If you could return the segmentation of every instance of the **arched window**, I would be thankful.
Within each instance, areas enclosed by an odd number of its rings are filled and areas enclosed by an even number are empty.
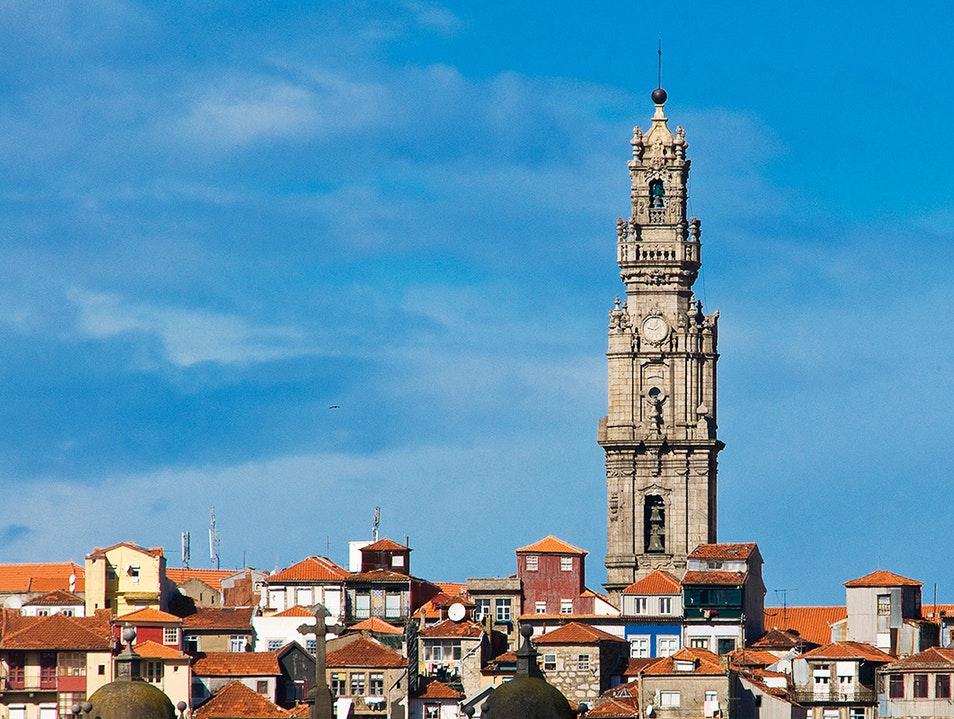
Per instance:
[[[665,191],[663,181],[659,179],[654,179],[649,183],[650,205],[651,208],[665,208]]]
[[[644,499],[644,545],[646,553],[665,553],[665,504],[663,498],[657,495],[647,495]]]

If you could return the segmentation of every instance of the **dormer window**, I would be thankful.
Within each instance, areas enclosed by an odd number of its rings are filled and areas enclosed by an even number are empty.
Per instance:
[[[659,179],[654,179],[649,183],[650,208],[657,209],[665,208],[665,191],[663,181]]]
[[[692,672],[695,668],[696,665],[694,660],[676,660],[674,663],[674,667],[676,671],[681,672]]]

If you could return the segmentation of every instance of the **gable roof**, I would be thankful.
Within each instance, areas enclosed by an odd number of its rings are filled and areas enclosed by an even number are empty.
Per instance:
[[[294,605],[286,609],[271,616],[278,617],[314,617],[316,614],[307,608],[300,605]]]
[[[400,544],[389,538],[381,538],[381,539],[366,546],[360,549],[361,552],[370,551],[412,551],[410,548],[404,545]]]
[[[178,624],[182,621],[180,617],[150,607],[146,607],[114,618],[114,623],[162,623],[160,624],[174,623]]]
[[[870,587],[878,587],[923,586],[923,583],[886,570],[876,570],[864,576],[844,583],[845,588]]]
[[[62,590],[55,590],[45,594],[37,596],[23,604],[23,606],[83,606],[85,601],[75,594]]]
[[[657,569],[645,577],[636,581],[623,590],[622,594],[651,595],[675,595],[681,593],[681,585],[679,579],[670,573],[663,570]]]
[[[349,627],[350,631],[368,631],[374,633],[386,635],[402,635],[403,631],[399,628],[377,617],[371,617]]]
[[[747,577],[747,572],[733,572],[705,570],[707,571],[687,571],[684,576],[682,582],[683,586],[688,585],[709,585],[732,586],[743,586]]]
[[[517,554],[526,553],[532,553],[545,554],[549,553],[585,556],[588,552],[564,541],[553,535],[549,535],[544,538],[529,545],[519,548],[515,550]]]
[[[327,654],[326,663],[328,667],[339,667],[396,668],[406,666],[407,662],[403,657],[385,646],[376,640],[361,636],[342,647]]]
[[[125,547],[144,554],[155,557],[162,557],[164,553],[162,547],[155,547],[147,548],[130,541],[122,541],[106,547],[95,547],[87,556],[87,558],[102,558],[109,552],[120,547]]]
[[[703,560],[710,559],[733,560],[747,560],[757,549],[757,543],[713,543],[709,544],[702,544],[696,547],[688,556],[689,559],[698,559]]]
[[[767,649],[761,649],[749,647],[742,647],[734,650],[727,655],[731,664],[740,667],[766,667],[779,661],[780,658]]]
[[[321,582],[339,582],[351,576],[349,572],[331,560],[322,556],[312,555],[268,577],[266,582],[273,583],[306,581]]]
[[[624,642],[627,640],[591,626],[576,622],[571,622],[556,629],[533,638],[534,645],[576,644],[596,644],[603,641]]]
[[[95,618],[79,618],[69,617],[59,613],[44,617],[20,617],[8,623],[4,622],[6,632],[0,640],[0,648],[7,649],[69,650],[108,651],[112,649],[114,641],[107,625]]]
[[[242,608],[200,608],[194,613],[183,618],[183,627],[189,629],[251,630],[251,617],[254,611],[252,607]]]
[[[463,693],[435,679],[429,681],[425,680],[427,682],[412,695],[416,698],[426,700],[453,700],[458,701],[464,697]]]
[[[276,676],[281,674],[277,652],[210,652],[197,654],[192,669],[194,675],[199,676]]]
[[[424,638],[481,638],[483,634],[482,626],[471,621],[465,621],[457,622],[447,619],[420,631],[420,636]]]
[[[846,618],[848,613],[845,606],[789,606],[787,607],[765,607],[763,612],[765,629],[794,630],[804,639],[815,644],[823,645],[831,642],[831,625]]]
[[[219,590],[223,589],[221,583],[223,579],[233,576],[239,570],[196,569],[185,567],[167,567],[165,576],[179,586],[193,579],[201,581],[214,589]]]
[[[291,714],[273,703],[265,697],[238,681],[233,680],[224,686],[192,714],[195,719],[283,719]]]
[[[136,653],[145,658],[178,659],[188,659],[187,655],[184,654],[174,647],[168,646],[151,640],[147,640],[140,643],[136,644],[134,648]]]
[[[72,562],[60,562],[58,563],[12,563],[0,564],[0,592],[5,594],[39,592],[47,592],[55,590],[70,591],[70,576],[75,577],[74,592],[84,591],[84,568]]]
[[[658,660],[644,668],[641,673],[645,675],[667,675],[671,674],[682,675],[696,674],[701,675],[725,675],[727,670],[722,667],[720,658],[707,650],[687,647],[683,647],[672,655]],[[696,665],[692,670],[685,671],[676,669],[677,662],[681,661],[692,662]]]
[[[948,671],[954,666],[954,648],[931,647],[919,653],[891,663],[883,668],[887,670],[898,670],[913,669],[922,670],[933,667]]]
[[[409,582],[412,578],[410,575],[385,569],[376,569],[353,574],[348,577],[348,582],[352,583],[371,582],[377,582],[400,583]]]
[[[800,655],[804,658],[823,659],[857,659],[866,661],[887,663],[894,661],[894,657],[867,643],[847,641],[831,643],[811,650]]]

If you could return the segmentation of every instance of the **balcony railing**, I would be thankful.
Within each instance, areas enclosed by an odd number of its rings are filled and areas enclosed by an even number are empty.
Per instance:
[[[794,691],[794,698],[796,702],[803,704],[813,703],[818,704],[874,704],[877,700],[876,692],[872,689],[865,687],[858,687],[848,691],[843,691],[836,688],[823,691]]]

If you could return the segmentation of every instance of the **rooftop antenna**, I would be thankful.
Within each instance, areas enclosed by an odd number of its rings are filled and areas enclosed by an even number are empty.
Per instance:
[[[662,57],[661,40],[661,36],[658,41],[658,47],[657,52],[658,56],[657,63],[657,88],[661,88],[661,77]]]
[[[185,568],[189,568],[189,565],[191,557],[191,541],[190,532],[186,531],[181,533],[181,552],[182,562]]]
[[[209,541],[210,559],[216,569],[220,569],[220,559],[219,555],[220,541],[220,536],[216,528],[216,521],[214,505],[210,509]]]
[[[787,596],[788,592],[795,592],[796,590],[792,588],[783,588],[774,590],[777,599],[781,597],[783,608],[783,623],[787,623]]]
[[[379,535],[379,528],[381,517],[381,510],[379,506],[374,507],[374,512],[372,524],[372,539],[374,542],[378,541]]]

